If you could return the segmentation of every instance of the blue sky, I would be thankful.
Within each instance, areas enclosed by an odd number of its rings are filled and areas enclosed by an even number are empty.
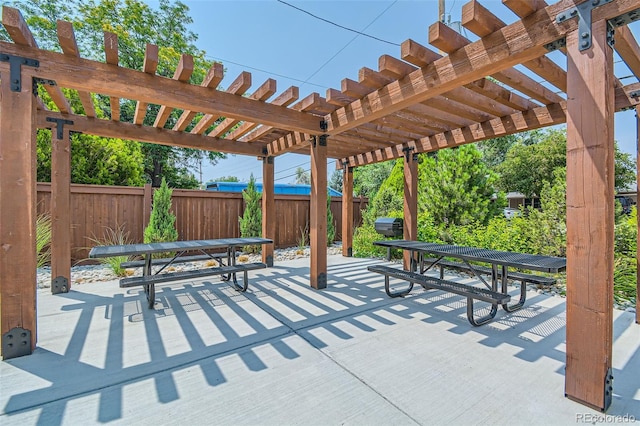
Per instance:
[[[275,0],[245,1],[200,1],[182,0],[189,8],[194,21],[190,28],[198,37],[197,46],[206,52],[209,58],[221,61],[226,69],[225,79],[220,83],[223,89],[242,71],[251,71],[253,85],[249,92],[260,86],[267,78],[275,78],[278,84],[278,94],[292,85],[300,87],[300,99],[314,91],[325,97],[328,87],[339,89],[342,78],[357,79],[358,70],[365,66],[376,70],[379,56],[385,53],[400,58],[400,43],[409,38],[428,47],[428,27],[438,19],[438,0],[410,1],[406,0],[364,1],[351,0],[333,1],[286,1],[297,7],[346,27],[363,32],[389,42],[381,42],[331,25]],[[254,157],[231,156],[215,165],[203,167],[203,182],[219,177],[231,175],[247,181],[251,173],[261,182],[261,162]],[[628,111],[615,114],[615,137],[621,149],[636,156],[636,135],[635,112]],[[286,154],[275,159],[276,181],[282,183],[292,183],[297,166],[309,170],[309,157],[305,155]],[[483,0],[482,4],[508,24],[513,22],[518,18],[498,0]],[[459,21],[462,7],[467,0],[445,0],[447,20]],[[625,64],[619,61],[615,65],[618,78],[631,75]],[[636,22],[631,26],[636,38],[640,39],[640,23]],[[567,60],[560,55],[550,57],[565,66]],[[624,84],[637,83],[635,77],[622,80]],[[335,168],[335,161],[328,163],[329,175]],[[477,38],[463,29],[463,34],[473,40]],[[157,2],[149,1],[151,7],[157,7]]]

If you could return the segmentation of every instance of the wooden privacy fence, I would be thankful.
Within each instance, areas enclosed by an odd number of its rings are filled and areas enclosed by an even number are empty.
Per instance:
[[[153,191],[150,185],[138,187],[108,186],[71,184],[70,210],[72,227],[71,244],[72,259],[74,263],[86,258],[90,247],[96,244],[91,239],[102,239],[108,228],[115,229],[122,226],[133,242],[143,242],[143,229],[148,224],[151,208]],[[180,240],[224,238],[229,237],[240,237],[239,218],[244,213],[244,203],[241,193],[173,189],[172,209],[176,216],[176,225]],[[302,195],[275,195],[276,231],[274,239],[276,248],[297,246],[301,234],[309,223],[310,196]],[[50,213],[51,197],[51,183],[37,183],[37,214]],[[336,241],[341,241],[342,207],[342,198],[332,196],[331,209],[336,225]],[[367,198],[353,198],[354,208],[354,226],[360,225],[362,218],[361,212],[367,205]]]

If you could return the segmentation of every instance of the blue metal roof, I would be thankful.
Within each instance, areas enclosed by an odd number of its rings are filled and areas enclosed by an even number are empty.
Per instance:
[[[276,183],[274,186],[274,194],[293,195],[310,195],[312,186],[303,184],[280,184]],[[230,192],[241,192],[248,187],[248,183],[244,182],[208,182],[206,185],[206,189],[211,191]],[[342,196],[342,194],[334,189],[328,187],[327,190],[331,196]],[[262,192],[262,183],[257,183],[255,184],[257,192]]]

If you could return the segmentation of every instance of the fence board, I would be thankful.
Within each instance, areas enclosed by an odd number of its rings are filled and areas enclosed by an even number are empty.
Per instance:
[[[144,188],[115,186],[83,185],[71,184],[71,248],[72,262],[76,263],[87,258],[89,249],[95,244],[91,239],[104,237],[106,228],[116,229],[119,225],[128,233],[132,242],[142,242],[145,221],[144,204]],[[172,197],[172,209],[176,217],[176,226],[180,240],[240,237],[239,220],[244,210],[244,203],[241,193],[174,189]],[[280,248],[298,246],[301,230],[308,228],[310,203],[309,196],[293,195],[275,195],[276,226],[275,247]],[[37,183],[37,214],[51,213],[51,187],[49,183]],[[331,208],[336,228],[336,241],[341,241],[341,197],[332,197]],[[361,210],[367,207],[367,200],[363,198],[354,198],[354,223],[361,224]]]

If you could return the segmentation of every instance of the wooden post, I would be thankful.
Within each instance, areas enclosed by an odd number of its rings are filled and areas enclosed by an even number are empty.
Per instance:
[[[353,229],[353,168],[346,165],[343,169],[342,207],[342,228],[341,232],[342,236],[342,255],[346,257],[352,257]]]
[[[637,132],[637,166],[636,193],[637,195],[639,193],[640,185],[640,106],[636,106]],[[636,323],[640,325],[640,244],[637,244],[637,252],[636,256],[637,268],[637,280],[636,303]],[[640,235],[640,215],[637,215],[637,225],[638,235]],[[640,207],[636,202],[636,210]]]
[[[35,347],[37,326],[36,309],[36,249],[35,245],[36,231],[36,167],[35,98],[32,92],[32,77],[26,73],[27,65],[21,67],[21,88],[13,87],[9,74],[9,67],[3,62],[0,71],[0,205],[0,286],[0,316],[1,354],[4,359],[30,354]],[[12,66],[21,66],[13,62]]]
[[[71,157],[70,132],[64,128],[65,124],[73,124],[65,120],[50,120],[57,124],[52,129],[51,187],[51,204],[52,226],[51,257],[51,290],[53,294],[65,293],[69,291],[71,286],[70,274],[71,270],[71,238],[70,185],[71,176],[70,165]]]
[[[613,130],[614,96],[613,51],[607,43],[607,22],[602,20],[592,24],[592,47],[580,52],[581,35],[576,30],[567,36],[568,71],[567,76],[567,303],[565,394],[571,399],[603,411],[609,407],[612,392],[610,375],[612,362],[614,216],[614,151]]]
[[[418,183],[418,166],[417,155],[406,150],[404,158],[404,212],[403,235],[404,239],[409,240],[417,240],[417,219],[418,201],[417,197]],[[405,251],[403,260],[404,264],[404,268],[408,270],[412,267],[410,253]]]
[[[311,185],[310,208],[310,285],[316,289],[324,289],[327,285],[327,166],[326,162],[327,156],[327,145],[326,136],[322,135],[320,136],[315,136],[310,148],[311,152]]]
[[[152,208],[153,189],[151,184],[145,184],[144,188],[143,197],[143,210],[142,208],[143,216],[142,220],[143,228],[143,234],[145,229],[148,225],[150,220],[150,216]]]
[[[266,244],[262,246],[262,262],[271,267],[274,262],[274,252],[276,228],[275,206],[274,185],[274,156],[263,157],[263,174],[262,197],[262,232],[263,238],[274,239],[274,244]]]

